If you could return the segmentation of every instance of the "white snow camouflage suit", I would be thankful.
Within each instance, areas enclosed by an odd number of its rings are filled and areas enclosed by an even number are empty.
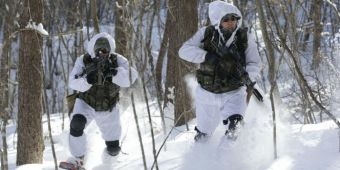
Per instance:
[[[197,128],[202,132],[211,135],[215,130],[218,124],[222,123],[221,118],[224,120],[234,114],[244,115],[247,106],[246,99],[246,87],[242,86],[235,90],[218,94],[210,92],[204,89],[199,84],[195,91],[195,102],[197,122]],[[180,58],[193,63],[200,63],[204,62],[207,51],[204,50],[202,41],[207,27],[202,27],[188,40],[183,44],[179,51]],[[241,18],[237,23],[237,27],[228,40],[223,41],[227,47],[234,41],[234,38],[237,31],[241,26],[242,22],[242,17],[241,12],[234,6],[226,2],[220,1],[215,1],[209,4],[209,18],[212,24],[218,30],[220,39],[223,38],[219,25],[223,15],[234,13],[241,17]],[[248,44],[245,53],[245,58],[246,70],[253,82],[258,75],[260,70],[260,58],[253,35],[248,32]]]
[[[70,116],[70,120],[72,120],[73,116],[77,114],[83,115],[86,119],[86,123],[85,127],[94,119],[101,132],[102,138],[106,141],[112,141],[119,140],[121,135],[121,129],[119,107],[118,103],[114,106],[112,110],[104,111],[97,111],[81,99],[77,98],[75,102],[74,108]],[[129,77],[129,63],[127,59],[120,54],[114,53],[115,49],[115,41],[109,34],[105,33],[100,33],[96,35],[88,42],[87,51],[91,56],[92,59],[95,55],[94,47],[96,40],[102,37],[106,38],[109,42],[110,46],[110,54],[113,54],[117,55],[117,61],[118,65],[117,70],[117,74],[112,77],[112,82],[117,85],[121,87],[128,87],[136,80],[137,76],[137,71],[133,68],[131,68],[132,82],[130,82]],[[85,65],[83,61],[84,54],[83,56],[78,57],[76,61],[73,69],[70,74],[69,79],[69,87],[74,90],[84,92],[90,89],[92,85],[88,83],[85,76],[76,78],[76,75],[80,75],[83,71]],[[86,151],[86,137],[85,133],[80,136],[76,137],[69,135],[69,148],[72,155],[76,157],[84,156]]]

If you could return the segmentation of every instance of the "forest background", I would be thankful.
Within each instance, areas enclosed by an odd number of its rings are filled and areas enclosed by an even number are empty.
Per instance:
[[[7,140],[7,124],[17,124],[17,165],[41,163],[43,159],[44,140],[52,138],[51,132],[48,136],[43,135],[42,115],[62,114],[61,119],[67,119],[66,96],[74,92],[67,87],[68,76],[76,58],[85,53],[86,41],[96,33],[106,31],[115,37],[117,48],[116,52],[124,55],[139,72],[139,78],[132,88],[123,90],[121,104],[126,107],[136,102],[144,102],[148,108],[151,103],[157,106],[164,135],[168,132],[166,124],[170,119],[174,128],[183,125],[189,130],[188,122],[195,117],[191,92],[187,82],[194,73],[196,66],[179,59],[177,52],[183,42],[192,36],[198,28],[208,24],[207,11],[209,0],[143,0],[139,1],[127,0],[64,0],[58,1],[24,0],[20,1],[0,0],[1,49],[0,68],[0,110],[2,141],[1,158],[1,168],[8,169]],[[310,1],[292,0],[254,0],[248,1],[235,0],[229,1],[238,6],[244,17],[244,23],[255,35],[263,65],[261,75],[257,80],[257,85],[267,97],[272,116],[273,134],[275,140],[277,111],[282,106],[290,109],[280,117],[292,123],[313,124],[329,120],[339,126],[339,102],[337,93],[339,88],[340,23],[339,0],[314,0]],[[152,124],[153,117],[148,110],[148,116],[152,134],[154,130]],[[171,113],[169,118],[164,113]],[[60,126],[63,130],[67,124]],[[138,113],[134,112],[137,118]]]

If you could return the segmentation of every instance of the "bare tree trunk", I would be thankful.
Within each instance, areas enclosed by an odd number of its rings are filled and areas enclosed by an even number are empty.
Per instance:
[[[270,91],[270,97],[272,110],[273,126],[273,135],[274,153],[274,157],[276,160],[277,156],[277,145],[276,140],[277,142],[276,135],[277,137],[276,126],[276,117],[274,95],[274,91],[277,87],[276,77],[277,71],[274,49],[272,44],[271,44],[269,35],[266,21],[264,13],[263,4],[261,4],[261,0],[257,0],[255,1],[256,5],[256,8],[259,15],[260,24],[261,30],[266,48],[268,52],[267,60],[269,67],[268,72],[268,76],[270,83],[271,86]]]
[[[17,161],[17,165],[20,165],[34,163],[42,163],[44,145],[43,141],[42,126],[42,86],[43,82],[42,75],[42,37],[34,30],[23,30],[20,34],[19,64],[18,79],[19,79],[18,108],[18,138]],[[31,19],[37,23],[42,23],[43,7],[42,1],[38,0],[24,0],[23,5],[23,12],[20,16],[20,25],[25,27],[29,21]],[[33,18],[29,18],[30,15]]]
[[[8,166],[7,137],[6,127],[9,119],[10,119],[9,93],[9,76],[10,72],[9,67],[10,69],[11,40],[10,36],[13,30],[12,31],[13,23],[13,3],[7,0],[7,6],[8,8],[4,20],[6,24],[4,26],[4,34],[3,32],[4,39],[2,51],[2,54],[0,58],[0,64],[1,62],[0,69],[0,108],[1,130],[2,141],[1,160],[1,169],[3,170],[7,170]]]
[[[90,17],[90,12],[89,12],[90,10],[87,4],[87,0],[83,0],[85,11],[86,19],[86,23],[87,31],[86,29],[87,36],[87,40],[90,41],[90,37],[91,39],[89,31],[90,27],[90,21],[91,15]]]
[[[4,120],[2,120],[1,124],[1,128],[2,142],[3,142],[2,146],[1,155],[1,170],[8,170],[8,155],[7,148],[8,150],[7,139],[7,132],[6,130],[8,122],[5,118]]]
[[[178,56],[178,51],[182,44],[188,39],[197,31],[198,21],[198,13],[197,8],[198,2],[195,0],[169,0],[169,10],[168,17],[171,17],[172,25],[171,33],[169,37],[168,66],[169,65],[171,66],[167,72],[167,82],[171,83],[167,87],[173,87],[174,91],[175,101],[174,100],[175,114],[174,112],[176,126],[184,125],[190,120],[195,117],[192,107],[192,100],[188,89],[186,84],[184,80],[185,75],[186,75],[194,70],[194,65],[182,60]],[[181,113],[185,115],[181,118],[180,118]],[[172,70],[175,72],[168,72]],[[181,119],[178,122],[177,119]]]
[[[114,6],[115,24],[115,32],[116,48],[116,52],[123,55],[124,56],[126,56],[127,42],[127,38],[126,33],[127,35],[126,28],[126,23],[124,22],[126,15],[125,17],[125,12],[122,7],[126,5],[126,0],[116,0],[116,5]]]
[[[322,9],[321,7],[323,3],[323,0],[313,0],[312,4],[311,2],[312,7],[311,8],[312,16],[314,23],[314,32],[313,37],[314,35],[313,42],[313,56],[312,67],[313,69],[317,69],[318,68],[321,61],[321,56],[320,52],[321,44],[321,34],[323,29],[322,26],[321,22],[322,13]]]
[[[96,0],[90,0],[90,8],[91,16],[93,21],[93,25],[95,33],[99,33],[100,32],[99,23],[97,15],[97,5]]]
[[[155,71],[156,79],[156,90],[157,90],[159,94],[165,94],[165,92],[163,90],[162,81],[162,77],[164,58],[168,47],[170,30],[170,18],[172,17],[167,17],[166,20],[165,27],[162,40],[160,49],[158,57]],[[164,101],[163,107],[167,105],[168,99],[167,97],[159,96],[160,100],[164,99],[163,103]],[[167,88],[165,88],[165,91],[167,91]]]
[[[174,52],[172,50],[171,53],[168,46],[167,62],[166,69],[166,76],[164,92],[164,108],[168,107],[169,103],[175,104],[174,103],[174,98],[173,100],[174,93],[173,89],[175,86],[175,61],[176,56],[172,56],[169,54]],[[168,28],[164,28],[167,33],[167,29],[169,30],[168,36],[170,39],[170,35],[171,37],[173,33],[172,27],[175,23],[175,20],[172,13],[174,13],[169,9],[172,7],[168,7],[166,23],[166,27],[170,27]],[[170,41],[165,39],[164,45]],[[163,64],[163,61],[162,63],[158,62],[159,64],[157,65]],[[161,70],[158,71],[160,71],[160,75],[158,76],[161,76]],[[162,37],[164,38],[162,39],[166,38],[168,37]]]

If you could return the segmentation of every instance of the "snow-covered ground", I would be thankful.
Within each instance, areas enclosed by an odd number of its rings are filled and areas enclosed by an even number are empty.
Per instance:
[[[189,125],[190,130],[186,131],[184,126],[173,129],[169,139],[167,140],[165,148],[163,148],[158,157],[158,166],[160,170],[266,170],[340,170],[339,130],[332,121],[327,121],[322,123],[311,125],[290,125],[282,121],[277,121],[277,134],[278,158],[274,160],[274,151],[272,125],[272,117],[267,99],[265,104],[259,104],[252,99],[249,105],[242,132],[236,142],[232,142],[224,140],[223,135],[225,129],[221,124],[218,128],[215,133],[207,143],[194,143],[193,140],[195,133],[193,129],[195,125],[195,120],[191,121]],[[131,106],[122,113],[121,119],[123,128],[122,139],[122,153],[115,159],[110,159],[103,153],[105,145],[95,124],[91,124],[86,130],[88,141],[88,151],[85,165],[87,169],[91,169],[104,170],[109,169],[132,170],[143,169],[143,161],[133,113]],[[52,115],[53,134],[58,161],[65,160],[70,156],[67,149],[67,137],[68,119],[65,123],[66,130],[62,131],[61,126],[62,122],[59,114]],[[146,157],[147,168],[150,169],[153,163],[153,159],[151,135],[145,107],[145,103],[139,103],[137,108]],[[49,139],[45,139],[46,145],[43,165],[26,165],[16,168],[21,170],[44,169],[50,170],[54,169],[54,164]],[[153,121],[157,151],[166,137],[162,133],[160,120],[158,114],[152,104]],[[13,135],[15,127],[14,125],[9,125],[9,157],[10,169],[15,169],[16,150],[13,146],[15,138]],[[45,135],[48,136],[46,122],[44,126]],[[281,109],[278,114],[284,115],[284,109]],[[170,132],[170,120],[167,121],[169,125],[167,131]]]

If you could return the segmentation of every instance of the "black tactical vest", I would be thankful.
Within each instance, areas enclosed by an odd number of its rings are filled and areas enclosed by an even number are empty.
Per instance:
[[[103,78],[104,81],[101,85],[95,84],[87,91],[83,92],[80,92],[78,97],[83,100],[89,105],[97,111],[112,111],[113,108],[119,100],[119,93],[120,87],[112,82],[112,77],[106,77],[108,78]],[[117,56],[113,54],[111,54],[109,58],[113,64],[116,69],[118,66],[117,60]],[[86,67],[91,61],[91,57],[89,54],[85,54],[83,60]]]
[[[200,68],[196,72],[197,80],[201,87],[206,90],[215,93],[222,93],[230,91],[237,89],[243,85],[241,81],[241,77],[237,71],[235,62],[241,62],[242,67],[245,67],[245,51],[247,47],[248,43],[247,34],[247,28],[240,28],[235,35],[234,47],[236,47],[238,52],[239,60],[235,60],[235,56],[222,56],[219,58],[206,58],[204,62],[200,64]],[[216,49],[216,44],[218,44],[220,35],[218,31],[212,26],[208,26],[205,31],[204,35],[204,39],[202,41],[203,45],[203,49],[209,52],[217,54]]]

